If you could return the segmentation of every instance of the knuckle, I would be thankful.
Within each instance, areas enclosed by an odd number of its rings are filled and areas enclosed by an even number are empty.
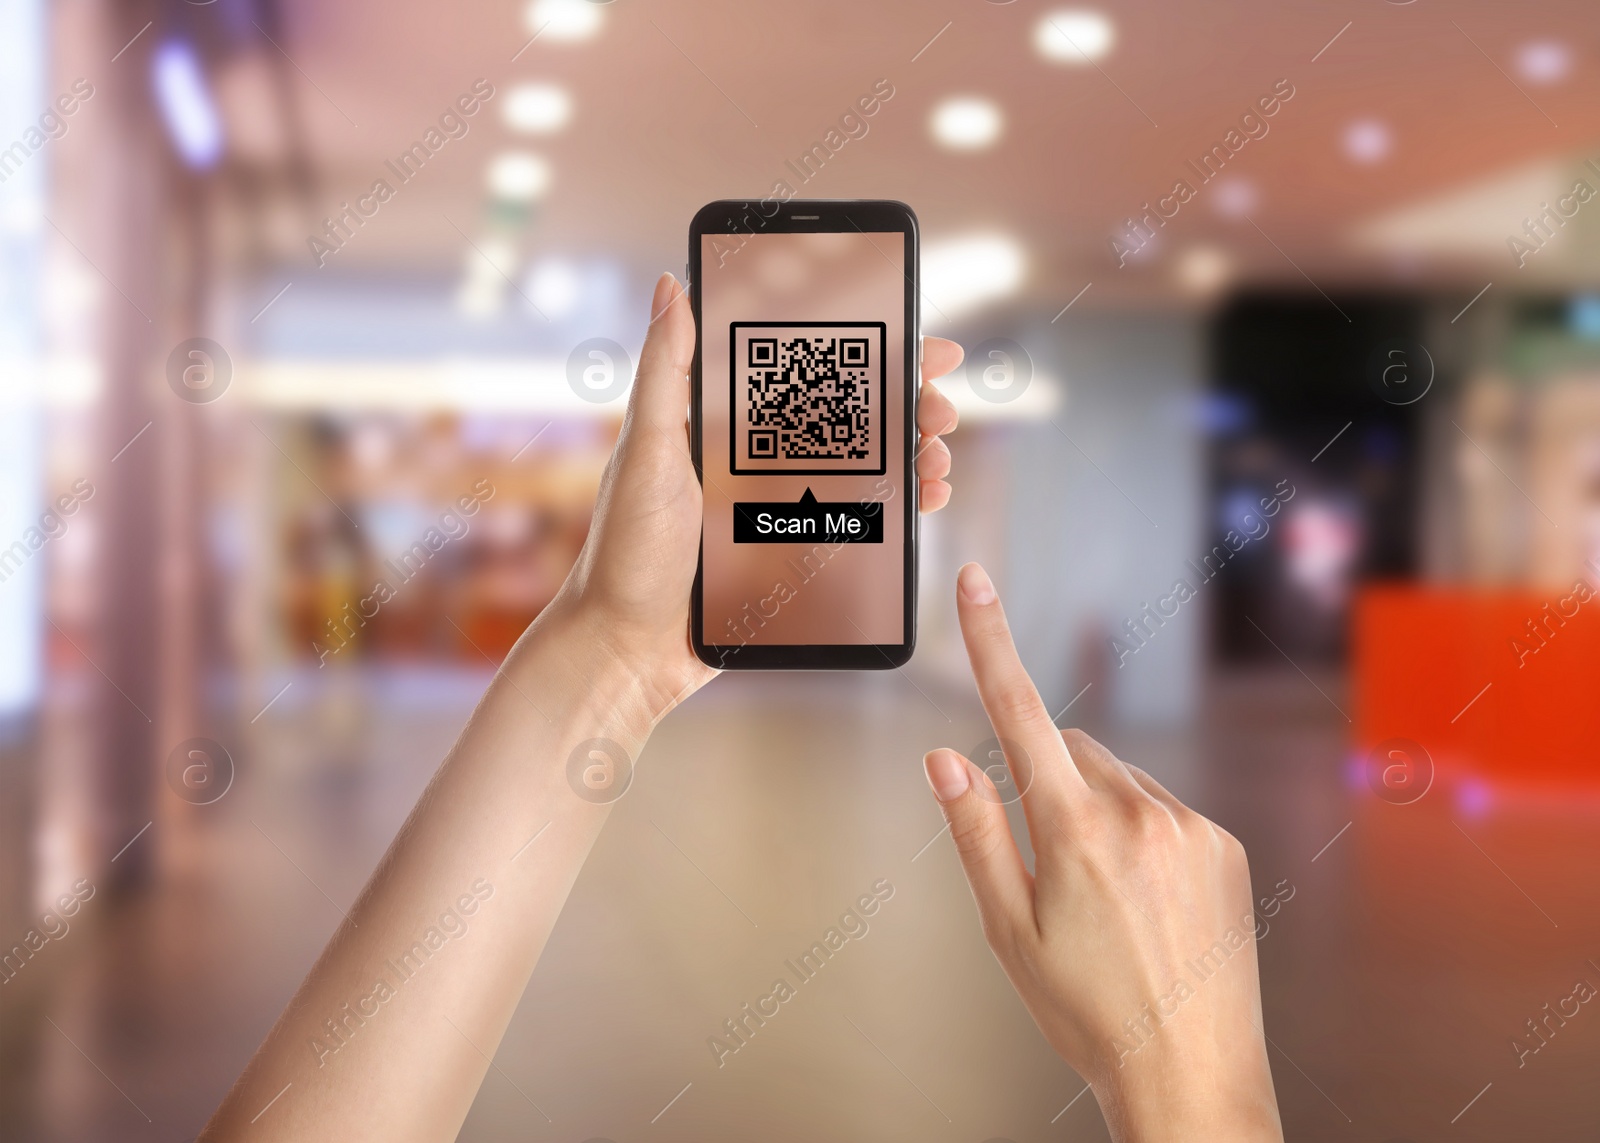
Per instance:
[[[1249,864],[1247,851],[1243,845],[1236,837],[1220,826],[1210,823],[1211,830],[1225,867],[1231,872],[1248,875]]]
[[[950,818],[952,838],[959,852],[969,861],[976,863],[986,861],[995,854],[1004,838],[1002,833],[1007,833],[994,814],[987,812],[987,806],[968,806]]]
[[[1225,852],[1232,853],[1236,851],[1239,855],[1243,855],[1243,847],[1236,837],[1224,828],[1202,817],[1201,821],[1208,826],[1217,843]]]
[[[1198,816],[1191,809],[1176,798],[1162,783],[1140,767],[1130,764],[1125,764],[1130,775],[1149,797],[1163,806],[1186,831],[1191,828],[1191,819]]]
[[[1131,803],[1129,814],[1130,831],[1142,849],[1159,854],[1164,858],[1171,855],[1181,848],[1183,841],[1182,829],[1175,816],[1162,805],[1151,800],[1141,799]]]
[[[1186,837],[1198,846],[1212,845],[1214,838],[1214,828],[1207,818],[1194,811],[1184,807],[1179,817],[1180,824]]]
[[[996,692],[995,701],[999,714],[1009,722],[1030,723],[1041,717],[1042,705],[1032,685],[1024,679],[1006,681]]]

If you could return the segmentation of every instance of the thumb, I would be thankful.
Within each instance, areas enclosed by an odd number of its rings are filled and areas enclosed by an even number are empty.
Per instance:
[[[1024,865],[993,783],[967,759],[953,750],[941,748],[924,756],[926,775],[944,814],[978,908],[986,937],[993,947],[999,937],[1012,932],[1026,918],[1031,925],[1032,899],[1032,878]]]
[[[681,432],[686,418],[689,401],[687,377],[695,347],[695,329],[687,293],[669,272],[662,274],[656,285],[651,302],[651,321],[641,353],[639,366],[629,405],[629,419],[638,418],[661,430]]]

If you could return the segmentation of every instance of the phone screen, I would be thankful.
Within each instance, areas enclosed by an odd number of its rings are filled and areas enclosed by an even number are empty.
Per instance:
[[[908,378],[907,234],[899,231],[756,233],[729,252],[728,234],[700,236],[701,451],[704,510],[700,639],[709,648],[907,645],[908,537],[907,445],[912,403]]]

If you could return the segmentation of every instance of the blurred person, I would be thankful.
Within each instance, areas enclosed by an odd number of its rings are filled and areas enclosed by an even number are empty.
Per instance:
[[[622,432],[602,482],[593,528],[561,592],[522,636],[344,922],[200,1138],[454,1140],[609,807],[576,798],[567,783],[566,759],[580,745],[604,738],[636,759],[659,719],[717,673],[694,657],[687,634],[701,523],[701,489],[687,449],[687,379],[696,332],[681,288],[668,273],[655,286],[651,322]],[[925,760],[928,779],[947,817],[990,944],[1049,1042],[1092,1086],[1117,1140],[1282,1139],[1260,1025],[1259,983],[1253,942],[1167,1014],[1177,968],[1252,913],[1248,868],[1240,844],[1086,736],[1056,729],[1016,654],[995,589],[981,568],[968,564],[959,576],[958,612],[978,689],[998,736],[1021,749],[1013,758],[1038,859],[1035,875],[1026,870],[987,775],[950,750],[933,751]],[[925,343],[916,467],[923,511],[940,510],[950,499],[950,453],[939,437],[956,427],[955,408],[926,380],[948,374],[962,359],[959,345],[931,336]],[[537,838],[536,860],[513,862]],[[1034,761],[1024,781],[1021,752]]]
[[[1361,548],[1361,522],[1359,508],[1346,498],[1309,498],[1289,513],[1286,525],[1286,570],[1289,581],[1323,614],[1342,612],[1354,588],[1354,567]]]

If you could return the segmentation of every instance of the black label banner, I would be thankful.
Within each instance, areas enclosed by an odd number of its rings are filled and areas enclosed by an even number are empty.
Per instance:
[[[734,504],[734,543],[883,543],[883,510],[880,502],[818,502],[808,487],[798,502],[749,502]]]

